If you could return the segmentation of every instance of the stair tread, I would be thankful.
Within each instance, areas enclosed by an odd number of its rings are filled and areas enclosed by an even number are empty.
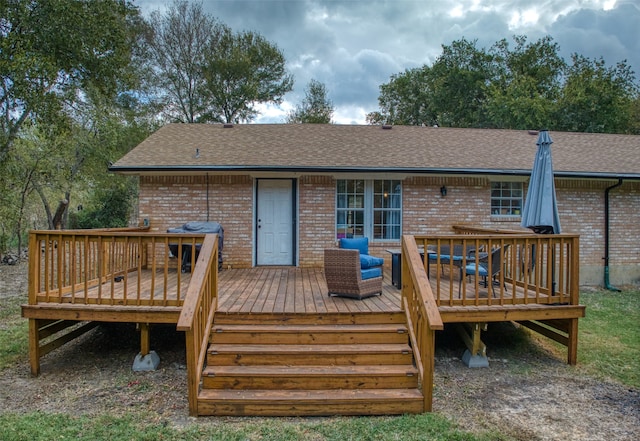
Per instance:
[[[381,352],[388,353],[411,352],[411,347],[407,344],[399,344],[309,344],[305,345],[295,344],[282,345],[260,344],[211,344],[208,350],[209,353],[263,353],[267,352],[283,354],[306,353],[320,353],[327,354],[336,353],[340,354]]]
[[[312,315],[303,313],[253,313],[227,312],[223,313],[217,312],[214,321],[215,324],[253,324],[257,322],[261,323],[284,324],[314,324],[318,325],[341,324],[389,323],[406,324],[406,317],[404,312],[382,312],[348,313],[332,313],[316,314]]]
[[[315,402],[324,403],[328,402],[355,401],[414,400],[422,400],[423,396],[420,390],[413,388],[409,389],[339,389],[317,390],[241,390],[219,389],[202,389],[197,397],[201,400],[218,400],[247,402],[252,401],[268,401],[273,402],[280,401]]]
[[[411,365],[363,365],[359,366],[351,365],[332,365],[278,366],[267,365],[267,366],[257,365],[259,366],[207,366],[204,371],[205,376],[217,375],[248,376],[256,376],[260,375],[269,376],[288,376],[292,375],[309,376],[320,376],[327,375],[344,376],[348,375],[369,376],[386,376],[409,375],[417,375],[417,369]]]
[[[280,325],[258,324],[226,324],[216,325],[215,322],[212,332],[269,332],[292,333],[308,332],[313,333],[331,333],[336,332],[340,333],[351,332],[398,332],[407,333],[407,327],[400,324],[350,324],[328,325],[314,325],[286,324]]]

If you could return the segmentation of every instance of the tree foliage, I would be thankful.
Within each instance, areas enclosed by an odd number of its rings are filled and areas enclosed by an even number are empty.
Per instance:
[[[203,115],[207,110],[205,81],[202,70],[205,60],[205,52],[209,46],[217,44],[226,27],[204,12],[201,4],[184,1],[176,1],[163,13],[156,11],[151,14],[146,40],[149,59],[153,65],[156,83],[156,92],[161,100],[169,119],[186,123],[193,123],[203,119]]]
[[[558,103],[558,111],[556,117],[558,130],[571,131],[613,133],[637,133],[639,119],[634,107],[639,102],[638,85],[630,68],[623,61],[612,67],[607,67],[603,59],[592,60],[574,53]]]
[[[205,54],[205,63],[203,70],[206,86],[206,98],[208,103],[207,121],[234,123],[244,121],[251,121],[258,113],[255,106],[259,103],[270,103],[281,104],[284,94],[293,89],[293,77],[286,72],[284,55],[276,46],[257,33],[251,32],[234,33],[228,30],[223,33],[218,44],[211,44]]]
[[[312,79],[305,89],[305,96],[301,104],[296,106],[296,108],[289,113],[286,120],[287,123],[304,123],[327,124],[331,123],[334,110],[333,103],[328,99],[327,95],[326,86],[322,83],[314,79]]]
[[[431,68],[424,66],[420,68],[408,69],[403,74],[392,75],[390,83],[380,85],[380,95],[379,100],[381,111],[367,114],[367,123],[372,124],[430,125],[435,124],[437,117],[431,112],[430,101],[429,84],[427,79]]]
[[[283,96],[294,87],[292,76],[286,72],[284,55],[277,47],[255,32],[243,32],[237,33],[204,12],[201,4],[177,0],[170,7],[166,13],[155,12],[152,16],[147,37],[150,59],[154,66],[159,91],[170,119],[188,123],[201,122],[227,122],[234,123],[252,120],[257,114],[256,103],[281,103]]]
[[[488,118],[492,125],[501,128],[545,128],[553,126],[553,121],[560,89],[560,82],[566,68],[566,64],[559,54],[559,46],[548,36],[529,44],[524,36],[514,37],[515,45],[514,49],[510,49],[507,40],[501,40],[492,47],[493,62],[497,70],[497,76],[487,87],[486,109]]]
[[[85,1],[81,0],[4,0],[0,6],[0,163],[5,159],[22,126],[30,118],[39,121],[56,120],[57,125],[64,124],[62,109],[77,98],[79,92],[90,84],[106,95],[113,95],[119,90],[130,87],[133,76],[129,74],[136,31],[139,20],[138,10],[124,0]]]
[[[570,65],[560,56],[558,45],[548,36],[529,43],[525,36],[515,36],[513,48],[506,39],[495,43],[489,50],[477,48],[476,43],[463,39],[443,47],[443,52],[432,65],[413,69],[392,76],[389,82],[380,86],[379,110],[366,116],[369,123],[379,123],[468,127],[487,127],[517,129],[535,129],[546,128],[558,130],[629,133],[639,133],[638,83],[634,74],[624,61],[613,67],[607,67],[603,60],[592,60],[575,54]]]
[[[438,125],[442,126],[463,127],[481,127],[486,125],[484,107],[486,103],[486,86],[494,77],[492,57],[483,50],[477,48],[477,42],[463,39],[454,42],[449,46],[443,46],[443,54],[437,58],[427,77],[428,88],[431,97],[429,105]]]

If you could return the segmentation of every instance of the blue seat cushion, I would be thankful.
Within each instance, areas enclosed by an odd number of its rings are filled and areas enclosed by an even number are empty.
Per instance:
[[[361,238],[341,238],[339,247],[346,249],[357,249],[360,254],[368,254],[368,237],[363,237]]]
[[[488,272],[486,268],[480,264],[477,268],[475,264],[470,264],[465,267],[465,271],[466,275],[477,275],[485,277],[488,276]]]
[[[360,254],[360,257],[361,269],[367,269],[384,265],[384,259],[369,255],[365,254]]]
[[[453,262],[460,262],[463,260],[463,256],[454,255],[452,258],[450,255],[442,254],[440,255],[439,256],[441,265],[442,264],[446,264],[450,263],[450,260],[453,260]],[[438,260],[438,255],[433,253],[429,253],[429,257],[430,261],[434,262]]]
[[[373,268],[365,269],[361,270],[361,276],[362,280],[365,280],[377,277],[379,277],[382,275],[381,268],[377,267],[379,268]]]

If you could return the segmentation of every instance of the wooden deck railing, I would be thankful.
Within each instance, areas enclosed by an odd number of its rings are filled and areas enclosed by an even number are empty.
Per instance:
[[[137,306],[182,306],[186,292],[182,285],[189,280],[190,275],[180,270],[186,266],[194,268],[196,253],[190,251],[200,247],[205,235],[147,233],[140,229],[112,229],[101,230],[31,231],[29,243],[29,304],[50,303],[68,303]]]
[[[194,270],[178,323],[177,329],[186,333],[186,353],[189,409],[192,416],[198,416],[198,393],[206,356],[213,318],[217,307],[218,294],[217,290],[218,270],[218,235],[207,235],[204,242]]]
[[[423,266],[428,272],[430,280],[435,283],[434,295],[437,306],[459,306],[541,304],[564,304],[579,305],[579,236],[566,234],[550,235],[541,235],[511,231],[501,233],[491,230],[490,234],[476,231],[444,236],[420,236],[415,237],[422,259]],[[492,286],[481,277],[466,277],[466,267],[474,268],[481,265],[491,268],[498,266],[500,270],[496,273]]]
[[[434,363],[435,351],[435,330],[442,330],[444,326],[430,286],[416,242],[412,236],[402,236],[402,305],[408,320],[410,337],[414,354],[420,377],[424,399],[424,410],[428,412],[432,410]]]

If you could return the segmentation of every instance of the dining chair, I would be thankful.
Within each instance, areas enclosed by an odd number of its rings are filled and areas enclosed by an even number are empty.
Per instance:
[[[499,274],[503,267],[504,256],[507,246],[495,248],[491,253],[484,253],[476,259],[475,252],[471,252],[467,261],[468,262],[466,266],[460,268],[459,293],[458,297],[461,298],[461,290],[462,280],[469,276],[479,276],[484,278],[486,288],[490,283],[493,296],[495,297],[494,282],[495,279]],[[505,290],[507,289],[505,284]]]

